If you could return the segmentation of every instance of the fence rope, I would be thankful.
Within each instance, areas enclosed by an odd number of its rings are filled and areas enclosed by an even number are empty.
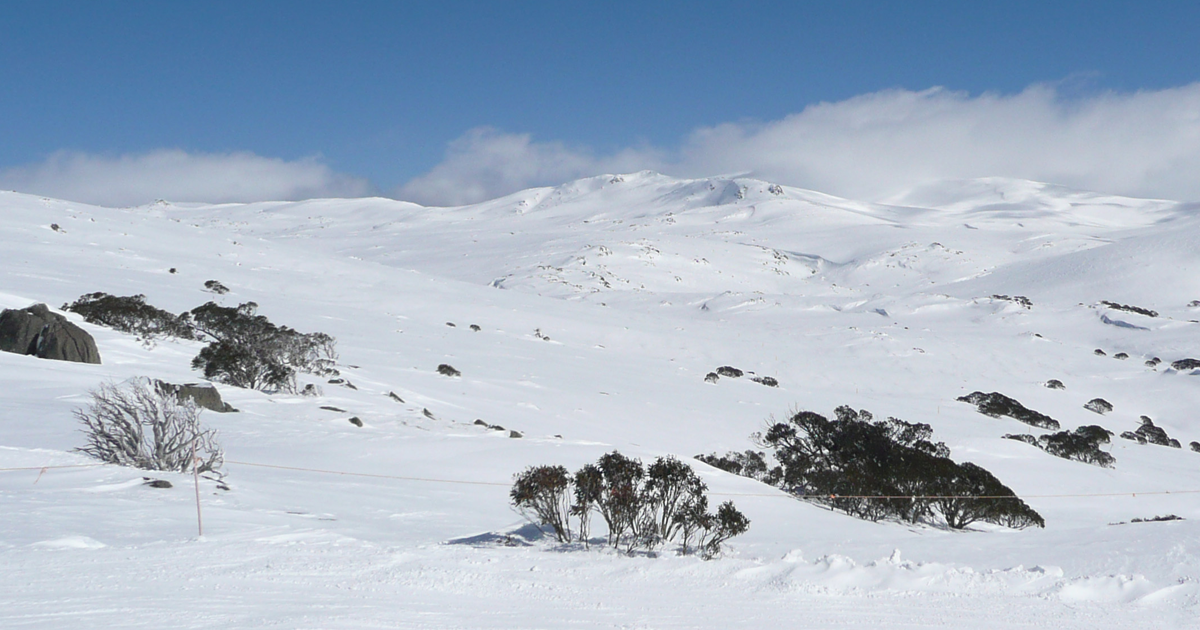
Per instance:
[[[1140,496],[1200,494],[1200,490],[1164,490],[1160,491],[1017,495],[839,495],[817,494],[792,494],[781,489],[776,492],[762,493],[708,492],[713,496],[746,497],[762,497],[829,500],[839,499],[900,500],[938,500],[961,499],[999,500],[1028,499],[1130,497],[1135,498]],[[333,470],[229,460],[224,461],[229,464],[291,471],[420,482],[466,485],[511,487],[510,483],[445,479]],[[27,471],[97,467],[111,465],[104,463],[63,465],[0,468],[0,472]]]

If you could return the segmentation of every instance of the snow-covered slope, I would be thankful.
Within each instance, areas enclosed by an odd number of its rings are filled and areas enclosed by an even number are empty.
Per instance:
[[[1195,626],[1200,589],[1200,456],[1185,445],[1200,438],[1200,377],[1167,368],[1175,360],[1200,353],[1200,216],[1196,206],[1087,193],[1031,182],[994,179],[930,184],[883,204],[862,203],[748,179],[677,180],[649,172],[592,178],[459,208],[428,208],[385,199],[106,208],[0,192],[0,308],[63,304],[91,291],[146,295],[149,303],[178,313],[212,299],[230,305],[253,300],[272,321],[337,337],[341,371],[357,390],[317,380],[325,395],[307,399],[220,387],[238,414],[205,414],[204,421],[222,431],[230,492],[202,484],[205,536],[196,540],[193,497],[183,477],[168,491],[142,486],[142,471],[110,467],[0,472],[0,624],[5,627],[132,626],[239,627],[541,627],[940,626],[999,627],[1050,622],[1067,627]],[[766,420],[803,408],[827,414],[841,404],[931,425],[956,458],[987,467],[1046,518],[1045,530],[961,532],[855,520],[695,462],[713,492],[732,497],[753,523],[718,562],[672,555],[630,558],[603,551],[446,543],[522,527],[507,501],[512,474],[533,463],[579,465],[613,449],[643,458],[747,449]],[[198,379],[188,365],[200,345],[176,340],[143,345],[128,335],[81,323],[97,340],[104,364],[80,366],[0,353],[0,469],[88,463],[72,412],[100,382],[143,375],[179,382]],[[1039,431],[1010,419],[990,419],[955,398],[976,390],[1003,392],[1071,427],[1097,423],[1118,433],[1134,429],[1144,414],[1186,446],[1176,449],[1113,439],[1113,470],[1060,459],[1001,435]],[[723,364],[778,378],[778,389],[735,378],[706,384],[704,374]],[[1114,403],[1103,418],[1082,408],[1096,396]],[[220,298],[202,290],[211,278],[232,289]],[[1153,309],[1157,318],[1115,309],[1103,302]],[[1127,523],[1170,513],[1185,521]],[[442,362],[461,370],[461,379],[438,375]],[[1048,378],[1064,381],[1066,390],[1045,389]],[[351,477],[296,468],[378,475]],[[997,295],[1028,297],[1027,308]]]

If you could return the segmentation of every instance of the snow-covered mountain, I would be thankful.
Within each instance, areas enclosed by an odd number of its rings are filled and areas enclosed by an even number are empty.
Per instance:
[[[204,414],[225,445],[229,491],[201,482],[205,536],[196,539],[194,499],[185,476],[165,491],[142,485],[143,471],[114,467],[0,471],[0,625],[7,627],[547,627],[922,627],[929,626],[1196,627],[1200,612],[1200,468],[1200,377],[1169,364],[1200,355],[1200,207],[1170,201],[1131,199],[1003,178],[928,184],[883,203],[864,203],[741,177],[685,180],[646,172],[590,178],[463,207],[431,208],[385,199],[106,208],[0,192],[0,309],[69,302],[86,293],[143,294],[155,306],[177,313],[211,300],[230,306],[253,300],[273,322],[336,337],[341,374],[355,389],[305,375],[324,395],[304,397],[219,387],[240,414]],[[956,458],[986,467],[1046,518],[1046,529],[1014,531],[983,525],[970,532],[857,520],[693,461],[714,494],[731,497],[753,523],[717,562],[673,555],[625,557],[610,551],[452,543],[512,532],[524,524],[507,502],[512,474],[532,464],[580,465],[614,449],[643,459],[751,449],[750,434],[800,408],[827,414],[840,404],[930,425]],[[101,383],[145,375],[178,383],[199,380],[188,365],[202,344],[168,339],[149,344],[67,314],[95,337],[104,363],[86,366],[0,352],[0,470],[87,463],[73,410]],[[1072,428],[1096,423],[1118,434],[1136,429],[1145,415],[1184,445],[1178,449],[1113,438],[1113,469],[1062,459],[1002,435],[1043,432],[1008,418],[987,417],[956,398],[975,391],[1002,392]],[[778,379],[777,389],[742,379],[703,380],[723,364]],[[1099,396],[1115,408],[1101,417],[1083,406]],[[214,278],[231,290],[219,297],[203,289]],[[462,371],[458,379],[437,374],[440,363]],[[1131,523],[1170,513],[1184,520]]]

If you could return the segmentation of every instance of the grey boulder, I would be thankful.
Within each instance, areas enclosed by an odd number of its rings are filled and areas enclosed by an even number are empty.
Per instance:
[[[237,412],[235,408],[222,400],[218,390],[212,384],[173,384],[155,380],[155,386],[162,394],[175,394],[177,401],[192,400],[198,407],[220,413]]]
[[[0,350],[25,355],[32,355],[38,358],[96,364],[102,363],[94,340],[90,334],[61,315],[51,312],[45,304],[35,304],[24,309],[6,309],[0,312]]]

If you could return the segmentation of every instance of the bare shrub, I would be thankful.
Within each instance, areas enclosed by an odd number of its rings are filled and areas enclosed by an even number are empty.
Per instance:
[[[88,443],[77,450],[108,463],[150,470],[181,472],[218,472],[223,462],[223,450],[218,444],[216,430],[203,428],[199,421],[201,411],[191,399],[179,400],[173,391],[155,388],[148,378],[135,378],[120,384],[103,384],[91,392],[92,402],[87,409],[77,409],[74,414],[84,426],[83,430]]]

